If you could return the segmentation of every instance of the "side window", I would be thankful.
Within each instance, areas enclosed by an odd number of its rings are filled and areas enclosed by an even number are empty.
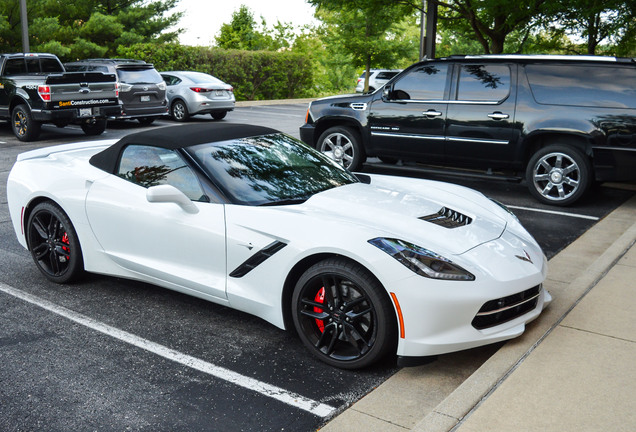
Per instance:
[[[447,84],[448,72],[448,64],[433,64],[422,65],[411,70],[397,81],[394,86],[394,98],[401,100],[443,100]]]
[[[636,108],[636,68],[632,65],[623,66],[613,65],[609,66],[591,65],[539,64],[533,64],[526,67],[526,73],[535,99],[539,104],[618,108]]]
[[[170,86],[176,85],[180,83],[181,81],[178,77],[170,75],[162,75],[163,78],[167,85]]]
[[[459,79],[457,99],[463,101],[488,102],[498,102],[506,98],[510,91],[510,68],[506,65],[491,65],[469,64],[461,67]]]
[[[121,156],[117,175],[122,178],[146,188],[158,185],[169,184],[180,190],[192,200],[197,201],[202,200],[204,193],[196,175],[187,165],[178,153],[172,150],[156,147],[136,145],[129,145],[123,151]]]

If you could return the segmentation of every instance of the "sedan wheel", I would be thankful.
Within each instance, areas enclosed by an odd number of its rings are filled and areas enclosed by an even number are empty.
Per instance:
[[[591,182],[591,171],[589,159],[576,149],[562,145],[551,145],[540,150],[530,159],[526,173],[526,179],[531,193],[540,201],[548,204],[561,205],[568,205],[581,198],[588,188]]]
[[[333,127],[328,129],[319,137],[317,149],[350,171],[354,171],[359,170],[366,159],[359,135],[352,129],[344,127]]]
[[[188,120],[190,116],[187,107],[183,101],[177,100],[172,104],[171,111],[171,115],[174,121],[183,122]]]
[[[306,271],[297,283],[292,300],[294,325],[303,343],[321,360],[333,366],[348,369],[361,368],[377,361],[393,347],[396,340],[396,325],[393,309],[385,291],[378,281],[365,269],[358,264],[341,259],[332,258],[317,263]]]
[[[67,283],[77,278],[83,271],[83,262],[81,248],[75,231],[67,215],[56,204],[45,202],[37,205],[30,215],[27,226],[27,242],[33,258],[40,271],[50,280],[57,283]]]

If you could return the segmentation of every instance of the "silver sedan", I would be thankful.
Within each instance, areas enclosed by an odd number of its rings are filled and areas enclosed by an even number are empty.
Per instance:
[[[170,71],[161,73],[167,85],[167,95],[170,108],[169,113],[174,121],[187,121],[191,115],[204,114],[210,114],[214,119],[219,120],[224,118],[228,112],[233,110],[235,105],[235,99],[232,86],[208,74],[191,71]]]

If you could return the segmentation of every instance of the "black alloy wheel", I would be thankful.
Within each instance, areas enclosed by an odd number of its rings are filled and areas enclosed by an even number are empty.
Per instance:
[[[31,113],[27,105],[21,104],[14,107],[11,117],[11,122],[13,131],[15,135],[20,141],[27,142],[37,139],[41,131],[41,123],[33,120]]]
[[[397,327],[394,310],[386,292],[379,282],[364,268],[357,263],[338,258],[330,258],[316,264],[307,270],[298,281],[292,298],[293,318],[296,329],[302,341],[314,355],[327,364],[344,369],[355,369],[367,366],[381,359],[394,347],[397,340]]]
[[[51,202],[44,202],[37,205],[30,214],[27,225],[27,242],[34,261],[41,272],[50,280],[57,283],[68,283],[78,278],[83,272],[83,262],[81,249],[77,235],[68,217],[59,206]]]
[[[183,122],[187,121],[190,117],[189,111],[185,103],[181,100],[177,100],[172,103],[171,109],[171,115],[172,119],[179,122]]]

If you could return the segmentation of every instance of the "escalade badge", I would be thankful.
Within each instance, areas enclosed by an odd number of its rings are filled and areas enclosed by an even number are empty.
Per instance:
[[[515,257],[523,261],[530,262],[528,263],[533,263],[533,262],[530,257],[528,253],[524,249],[525,256],[515,255]]]

